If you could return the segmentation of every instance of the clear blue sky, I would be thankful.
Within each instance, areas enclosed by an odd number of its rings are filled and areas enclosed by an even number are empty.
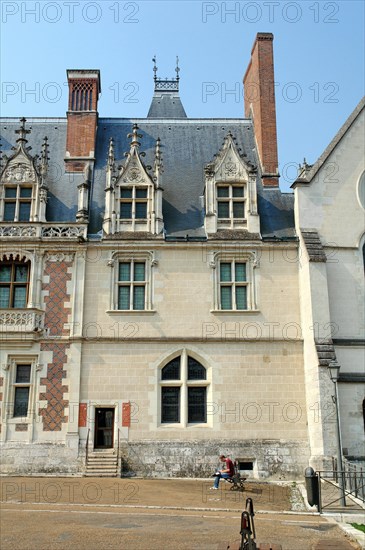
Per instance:
[[[296,173],[294,163],[302,162],[304,155],[311,164],[316,160],[364,94],[364,1],[308,1],[295,2],[263,1],[257,2],[143,1],[13,1],[1,0],[1,75],[2,85],[1,116],[17,116],[64,117],[67,107],[66,68],[97,68],[101,70],[102,94],[99,104],[99,112],[102,117],[145,117],[153,94],[152,56],[156,54],[160,77],[174,76],[176,54],[180,59],[180,94],[188,116],[200,118],[243,117],[242,78],[247,66],[256,32],[273,32],[279,153],[282,189],[287,190]]]

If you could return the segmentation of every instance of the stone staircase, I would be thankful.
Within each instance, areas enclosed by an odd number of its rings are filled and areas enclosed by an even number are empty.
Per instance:
[[[118,477],[118,457],[116,452],[113,448],[109,450],[95,450],[88,453],[88,454],[85,472],[85,477]]]

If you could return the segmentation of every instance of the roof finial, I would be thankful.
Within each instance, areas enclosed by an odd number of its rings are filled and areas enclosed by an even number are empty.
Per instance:
[[[157,72],[158,68],[156,64],[156,56],[155,54],[152,60],[154,64],[154,69],[153,67],[154,75],[154,80],[156,83],[157,77]]]
[[[179,58],[180,57],[176,56],[176,70],[175,68],[176,73],[177,77],[176,75],[176,80],[179,81],[179,74],[180,70],[179,65]]]
[[[142,138],[142,134],[139,134],[138,131],[139,128],[137,124],[136,123],[133,125],[132,132],[127,135],[128,138],[132,138],[131,145],[131,147],[139,147],[140,145],[140,141],[139,143],[138,138]]]
[[[25,124],[26,120],[24,117],[20,119],[20,121],[21,125],[19,129],[14,131],[17,135],[18,133],[20,137],[16,140],[17,144],[19,142],[21,142],[27,143],[26,135],[30,133],[30,130],[26,130],[25,128]]]

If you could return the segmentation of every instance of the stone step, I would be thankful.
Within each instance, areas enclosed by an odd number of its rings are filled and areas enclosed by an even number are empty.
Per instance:
[[[91,458],[86,462],[91,463],[95,463],[106,464],[117,463],[117,458],[110,458],[106,459],[96,458]]]
[[[103,472],[85,472],[85,477],[118,477],[117,472],[109,472],[107,473]]]

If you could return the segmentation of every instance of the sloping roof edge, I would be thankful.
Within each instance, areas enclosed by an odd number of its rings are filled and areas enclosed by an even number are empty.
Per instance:
[[[326,148],[309,171],[305,177],[301,177],[297,178],[291,186],[291,188],[295,188],[297,184],[307,184],[311,182],[311,181],[317,173],[333,151],[338,144],[347,132],[355,120],[359,115],[364,108],[365,104],[365,96],[364,96],[339,130]]]

